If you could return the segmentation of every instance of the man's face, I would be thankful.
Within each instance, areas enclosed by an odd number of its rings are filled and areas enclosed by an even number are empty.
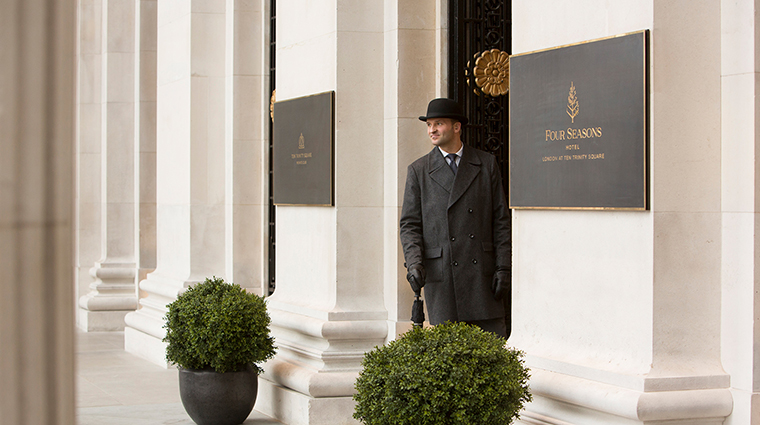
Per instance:
[[[454,153],[458,151],[460,147],[460,139],[461,123],[448,118],[432,118],[425,121],[427,122],[428,134],[433,144],[439,147],[449,153]]]

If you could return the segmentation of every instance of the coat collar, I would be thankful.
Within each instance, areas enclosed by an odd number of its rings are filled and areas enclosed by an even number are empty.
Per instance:
[[[447,207],[452,206],[467,190],[475,178],[480,172],[481,160],[474,149],[465,145],[457,172],[456,179],[437,146],[427,155],[429,175],[434,181],[450,193],[450,195]]]
[[[438,147],[434,147],[428,155],[428,168],[431,179],[437,183],[448,192],[451,192],[455,178],[455,177],[440,151]]]
[[[451,193],[447,207],[451,207],[467,190],[473,181],[481,171],[481,160],[474,149],[465,145]]]

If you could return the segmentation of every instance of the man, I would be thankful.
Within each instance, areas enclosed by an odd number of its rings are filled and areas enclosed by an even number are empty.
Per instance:
[[[449,98],[433,99],[428,106],[427,114],[418,118],[427,123],[429,136],[434,146],[431,152],[409,164],[400,222],[400,236],[408,273],[407,277],[415,293],[424,286],[426,303],[431,324],[435,325],[449,321],[468,322],[504,338],[508,337],[502,298],[509,296],[511,289],[511,235],[508,211],[497,161],[493,155],[463,144],[461,139],[462,129],[467,122],[457,103]]]

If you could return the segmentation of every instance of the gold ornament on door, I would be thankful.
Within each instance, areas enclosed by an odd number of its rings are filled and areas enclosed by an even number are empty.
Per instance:
[[[277,89],[273,90],[270,99],[270,116],[273,123],[274,118],[273,113],[274,108],[274,104],[276,101],[276,90]]]
[[[507,94],[509,90],[509,54],[497,49],[490,49],[474,55],[475,63],[471,73],[466,71],[468,86],[473,79],[478,90],[489,96],[496,97],[502,95]],[[479,94],[477,89],[475,94]]]

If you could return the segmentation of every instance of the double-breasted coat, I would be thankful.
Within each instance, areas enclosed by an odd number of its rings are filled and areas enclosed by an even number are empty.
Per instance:
[[[492,288],[492,279],[497,266],[511,266],[511,227],[500,172],[494,155],[465,145],[456,176],[449,167],[438,147],[409,165],[400,220],[400,237],[407,266],[422,262],[426,272],[424,292],[430,323],[434,325],[449,321],[472,321],[505,317],[503,302],[495,300]]]

